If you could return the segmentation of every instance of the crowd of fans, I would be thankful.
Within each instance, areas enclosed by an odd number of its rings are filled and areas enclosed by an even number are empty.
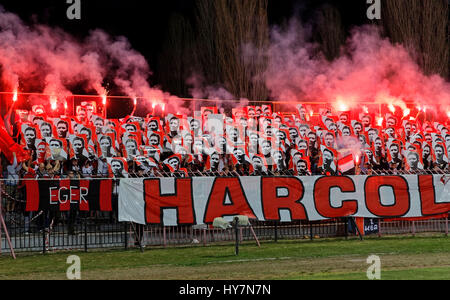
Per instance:
[[[81,178],[162,177],[214,176],[291,175],[295,176],[388,173],[449,172],[450,134],[448,130],[448,119],[443,123],[419,120],[409,116],[401,119],[390,112],[381,118],[369,113],[334,112],[330,109],[324,109],[317,115],[310,114],[305,106],[298,105],[295,113],[273,113],[270,106],[249,106],[234,110],[230,116],[218,113],[216,107],[204,107],[194,116],[175,115],[138,117],[130,115],[123,119],[107,119],[95,113],[94,103],[86,102],[76,108],[76,116],[47,117],[43,106],[37,105],[30,111],[14,111],[14,116],[8,115],[7,125],[12,136],[30,155],[30,160],[22,162],[2,160],[4,178],[15,180],[22,178]]]
[[[229,116],[219,112],[216,107],[204,107],[192,116],[172,114],[141,117],[131,115],[121,119],[108,119],[96,113],[95,103],[87,101],[77,107],[75,116],[48,117],[42,105],[36,105],[29,111],[10,109],[5,118],[5,127],[12,138],[30,155],[27,161],[18,161],[16,154],[11,162],[2,154],[1,159],[5,189],[6,207],[6,211],[14,211],[25,179],[60,179],[146,177],[242,176],[285,176],[388,174],[450,173],[450,144],[449,119],[439,122],[410,117],[400,117],[388,112],[383,116],[362,112],[334,112],[326,108],[314,113],[303,105],[298,105],[293,113],[273,113],[270,105],[249,106],[233,110]],[[48,216],[42,219],[42,225],[52,218]],[[72,213],[68,218],[73,222],[75,217]]]

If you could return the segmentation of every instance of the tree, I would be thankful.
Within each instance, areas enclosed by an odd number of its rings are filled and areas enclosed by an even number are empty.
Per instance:
[[[448,0],[382,0],[381,10],[382,14],[381,23],[384,29],[386,35],[390,38],[393,43],[399,43],[406,47],[426,75],[438,74],[447,79],[450,73],[449,66],[450,61],[449,48],[449,4]]]
[[[198,31],[195,50],[197,65],[207,84],[214,85],[220,84],[235,97],[256,100],[263,100],[267,98],[268,93],[261,75],[266,68],[267,60],[265,51],[269,43],[269,29],[267,13],[268,0],[196,0],[196,27]]]

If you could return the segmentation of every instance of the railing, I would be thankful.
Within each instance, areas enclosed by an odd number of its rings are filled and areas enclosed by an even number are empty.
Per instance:
[[[118,223],[115,213],[96,212],[85,214],[81,213],[74,217],[67,213],[62,213],[58,216],[42,213],[38,213],[32,216],[17,212],[6,212],[5,219],[15,252],[39,252],[44,253],[56,251],[65,251],[78,250],[87,251],[91,249],[110,248],[120,248],[125,249],[138,247],[136,225],[128,223]],[[273,222],[252,222],[252,227],[258,239],[263,240],[299,239],[312,240],[319,238],[346,237],[355,235],[349,233],[346,218],[316,222],[300,221],[287,223]],[[156,225],[148,225],[144,227],[141,245],[164,247],[180,245],[197,245],[204,246],[214,243],[235,241],[234,233],[230,230],[225,230],[203,226],[179,226],[167,227]],[[413,235],[424,232],[434,232],[448,235],[448,219],[413,221],[388,221],[380,220],[378,236],[397,234],[409,234]],[[240,241],[250,241],[254,239],[249,227],[241,227],[239,233]],[[2,235],[1,250],[4,254],[9,252],[9,247],[4,235]]]
[[[2,212],[11,240],[12,246],[16,252],[42,252],[68,250],[84,250],[104,248],[121,248],[125,249],[139,246],[137,237],[139,232],[135,224],[118,222],[117,212],[107,212],[93,211],[87,212],[69,211],[65,212],[53,211],[25,212],[25,206],[24,195],[5,184],[1,190]],[[333,237],[347,237],[351,235],[348,229],[349,217],[331,220],[310,222],[306,221],[287,222],[259,221],[252,221],[252,227],[258,239],[265,240],[294,239],[309,239]],[[229,242],[235,239],[233,232],[203,225],[166,227],[158,225],[148,225],[143,228],[141,246],[206,245],[218,242]],[[397,234],[409,234],[413,235],[423,232],[436,232],[448,235],[448,217],[443,219],[414,221],[404,220],[400,221],[380,220],[378,236]],[[241,227],[239,238],[243,241],[255,239],[249,227]],[[0,250],[5,253],[10,251],[5,234],[0,234]]]

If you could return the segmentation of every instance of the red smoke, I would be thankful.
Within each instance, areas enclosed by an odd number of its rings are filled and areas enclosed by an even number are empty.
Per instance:
[[[318,51],[318,45],[307,42],[307,34],[301,24],[293,20],[287,28],[276,27],[272,31],[272,41],[268,51],[269,66],[265,75],[265,80],[273,98],[285,101],[327,101],[343,103],[351,107],[359,107],[361,102],[370,102],[392,104],[406,110],[405,102],[414,102],[416,106],[426,106],[439,112],[446,106],[450,112],[450,83],[438,76],[425,76],[419,67],[401,45],[392,45],[389,40],[382,38],[378,28],[374,26],[366,26],[354,28],[350,37],[341,51],[341,56],[330,62]]]

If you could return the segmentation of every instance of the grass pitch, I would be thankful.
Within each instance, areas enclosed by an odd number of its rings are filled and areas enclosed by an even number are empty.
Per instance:
[[[371,255],[378,255],[381,260],[381,279],[408,280],[426,279],[431,280],[450,280],[450,239],[442,235],[423,235],[413,237],[389,236],[381,237],[366,237],[362,242],[358,239],[317,239],[313,241],[301,240],[263,241],[260,248],[253,242],[246,242],[240,245],[239,257],[234,254],[234,244],[217,244],[204,247],[199,245],[188,247],[159,248],[147,247],[143,253],[138,250],[118,250],[82,252],[62,252],[45,254],[19,254],[16,261],[4,254],[0,259],[0,279],[5,280],[15,279],[40,280],[67,279],[66,274],[68,268],[67,259],[69,255],[78,255],[81,260],[81,279],[86,280],[199,280],[315,280],[329,279],[338,280],[356,279],[367,280],[366,273],[369,265],[366,260]]]

